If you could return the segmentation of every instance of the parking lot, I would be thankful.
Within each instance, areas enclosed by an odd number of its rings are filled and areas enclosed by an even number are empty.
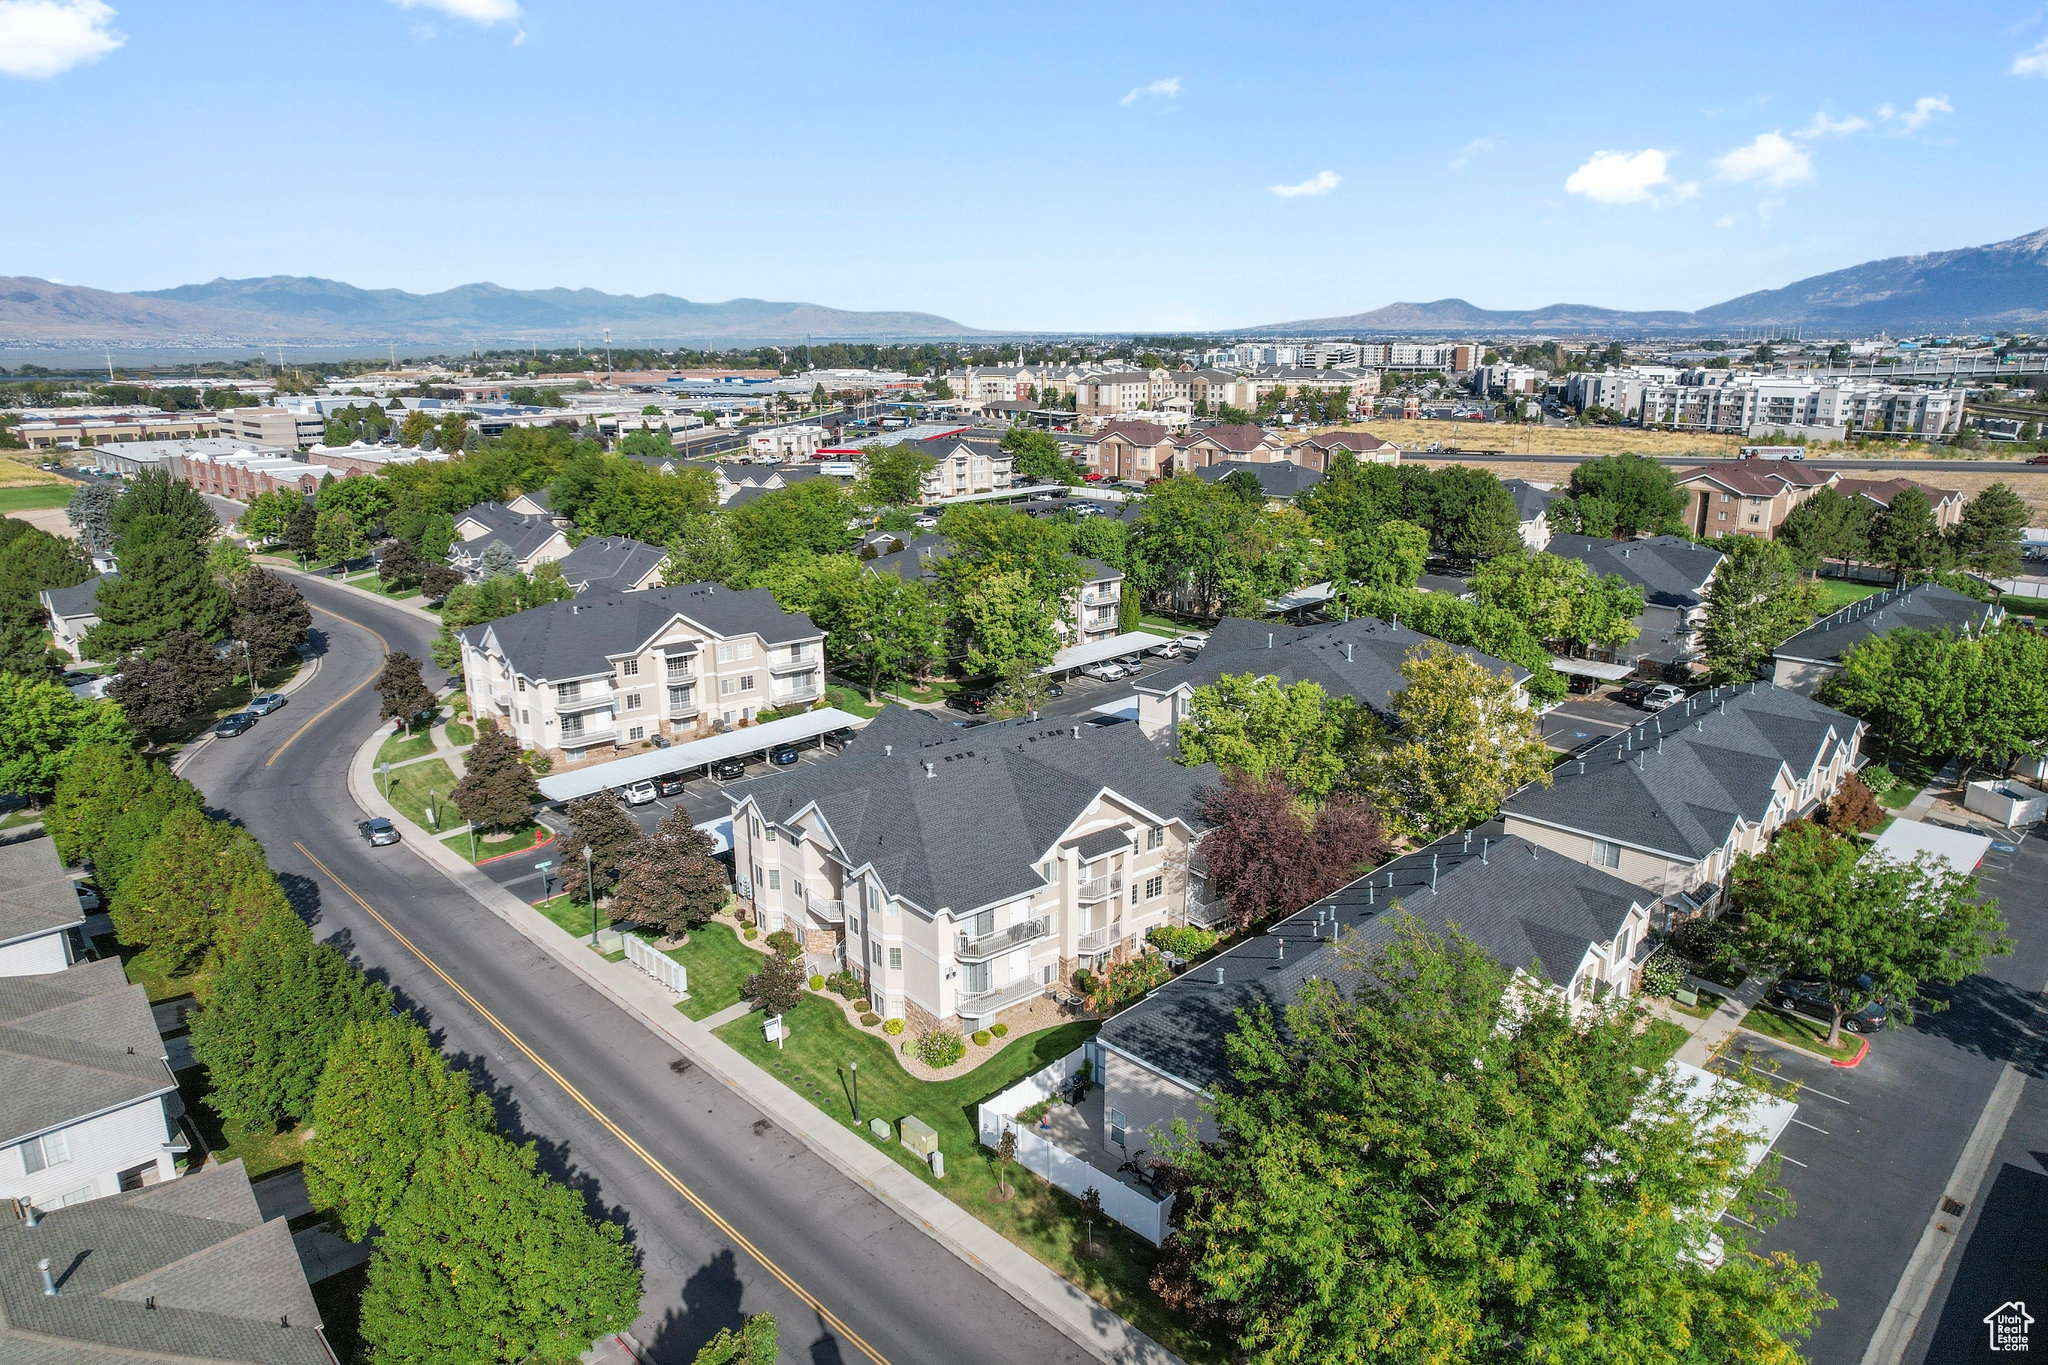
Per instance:
[[[1614,699],[1615,688],[1603,688],[1599,693],[1589,696],[1572,695],[1539,717],[1543,738],[1551,747],[1567,752],[1592,744],[1643,720],[1654,714]]]

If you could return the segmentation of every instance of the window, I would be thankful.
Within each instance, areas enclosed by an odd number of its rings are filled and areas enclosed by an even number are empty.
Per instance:
[[[871,941],[869,945],[869,960],[874,964],[879,965],[881,961],[881,945]]]
[[[720,678],[719,683],[719,692],[721,696],[731,696],[735,689],[735,680],[731,678]]]
[[[902,949],[898,947],[890,947],[888,951],[888,965],[893,970],[900,970],[902,966]]]
[[[69,1161],[68,1139],[63,1132],[54,1132],[21,1144],[25,1170],[31,1174]]]
[[[581,693],[581,682],[569,682],[560,684],[558,688],[559,700],[564,703],[574,702],[580,699]]]
[[[527,684],[525,679],[522,677],[517,680],[517,690],[522,693],[527,690]]]
[[[638,676],[640,671],[640,661],[636,659],[629,659],[623,662],[621,669],[622,675],[628,677]]]
[[[1125,1115],[1119,1109],[1109,1108],[1107,1112],[1107,1119],[1111,1144],[1124,1148],[1126,1135],[1125,1131],[1126,1123]]]
[[[530,723],[530,712],[526,709],[521,709],[519,715],[521,723]]]
[[[628,740],[640,740],[644,738],[644,727],[636,726],[630,728],[628,732]]]
[[[692,703],[692,694],[693,690],[691,686],[671,686],[668,690],[669,707],[673,710],[684,710],[689,709]]]
[[[1603,840],[1595,839],[1593,843],[1592,861],[1594,865],[1612,868],[1618,867],[1620,859],[1620,848],[1618,844]]]
[[[61,1196],[58,1202],[62,1206],[74,1205],[91,1199],[95,1197],[94,1189],[90,1186],[71,1191]]]
[[[670,656],[667,660],[667,673],[670,678],[684,676],[689,673],[690,659],[686,656]]]
[[[982,911],[975,915],[972,921],[972,936],[977,937],[986,936],[994,932],[994,914],[993,909]]]
[[[629,711],[635,711],[641,709],[642,703],[642,694],[638,692],[631,692],[626,694],[624,701],[624,710]]]
[[[734,662],[736,657],[734,644],[722,643],[716,647],[716,655],[718,663],[727,663]]]
[[[742,692],[754,690],[755,684],[754,674],[743,674],[738,681],[738,690]]]
[[[990,965],[986,963],[967,964],[963,969],[963,993],[969,996],[984,994],[990,990]]]
[[[772,843],[777,841],[777,831],[775,826],[771,823],[766,826],[765,835],[766,841]]]
[[[1154,876],[1146,880],[1144,890],[1144,898],[1149,901],[1160,897],[1163,893],[1163,876]]]
[[[1165,831],[1163,827],[1155,826],[1148,831],[1146,846],[1147,851],[1157,850],[1165,844]]]
[[[780,891],[780,869],[770,868],[767,873],[767,886],[770,891]]]

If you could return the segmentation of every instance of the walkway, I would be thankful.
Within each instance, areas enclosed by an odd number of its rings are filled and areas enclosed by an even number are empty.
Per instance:
[[[674,1008],[675,996],[626,962],[607,962],[526,902],[499,886],[388,804],[377,791],[374,756],[384,737],[382,726],[357,751],[348,776],[351,796],[365,812],[394,820],[411,846],[456,886],[592,986],[846,1176],[867,1190],[1096,1357],[1120,1365],[1181,1365],[1178,1357],[998,1233],[964,1211],[847,1126],[837,1122],[713,1035],[710,1028],[733,1010],[703,1022],[691,1021]]]
[[[1742,1020],[1763,998],[1771,983],[1767,977],[1753,973],[1734,991],[1688,976],[1687,985],[1695,990],[1710,990],[1721,996],[1720,1003],[1707,1019],[1699,1021],[1681,1017],[1680,1022],[1693,1030],[1690,1037],[1675,1053],[1676,1060],[1703,1068],[1731,1035],[1739,1029]]]

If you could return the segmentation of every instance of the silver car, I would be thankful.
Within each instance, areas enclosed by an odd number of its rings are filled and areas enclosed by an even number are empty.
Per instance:
[[[273,692],[259,695],[250,702],[247,709],[260,717],[268,715],[286,705],[287,699],[283,694]]]

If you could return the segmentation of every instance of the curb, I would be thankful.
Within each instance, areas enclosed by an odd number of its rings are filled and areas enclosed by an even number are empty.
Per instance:
[[[1185,1365],[1181,1358],[868,1144],[677,1010],[666,989],[626,964],[607,962],[523,900],[493,882],[383,800],[375,786],[373,761],[381,736],[374,730],[351,759],[347,777],[348,794],[365,813],[390,818],[413,849],[464,894],[512,926],[530,941],[798,1140],[825,1162],[1076,1343],[1091,1356],[1112,1365]]]
[[[1859,1065],[1867,1055],[1870,1045],[1869,1036],[1861,1036],[1860,1045],[1854,1057],[1847,1059],[1829,1059],[1830,1065],[1844,1069],[1852,1069]]]
[[[558,836],[551,834],[549,838],[535,843],[525,848],[480,859],[473,865],[478,867],[507,858],[516,857],[548,847],[553,844]],[[437,836],[437,842],[448,835]]]
[[[285,684],[275,690],[282,695],[289,696],[311,681],[319,672],[325,656],[324,651],[313,655]],[[212,743],[214,738],[210,729],[198,739],[184,746],[168,765],[173,775],[178,775],[185,764]]]

